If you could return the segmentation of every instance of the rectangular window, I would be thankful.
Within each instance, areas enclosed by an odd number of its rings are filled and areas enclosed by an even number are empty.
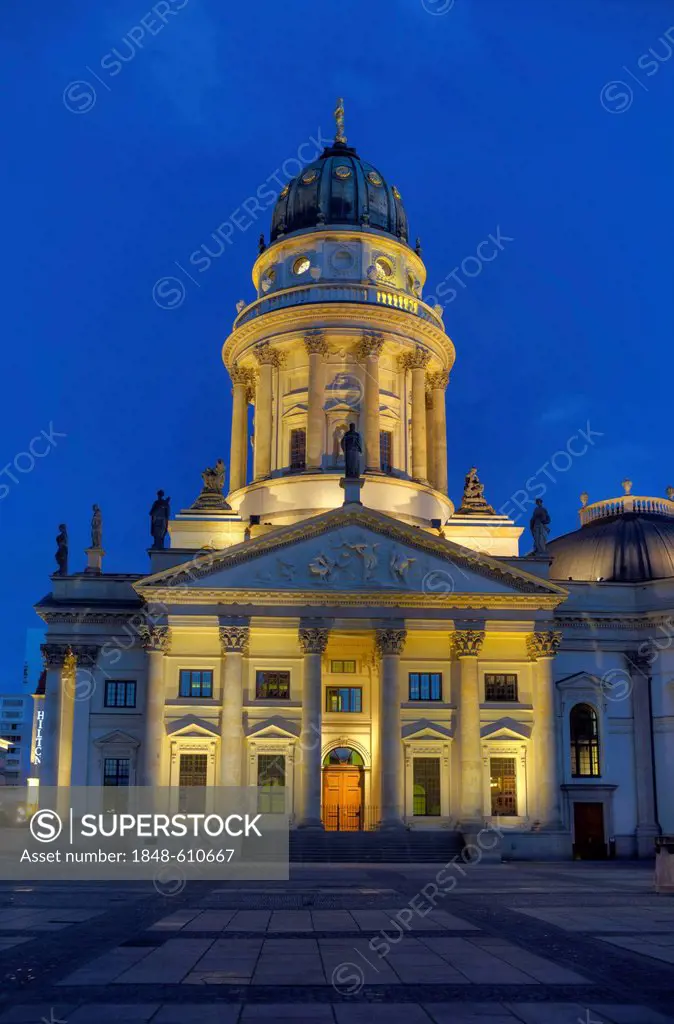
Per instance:
[[[392,432],[384,430],[380,430],[380,459],[381,471],[389,473],[392,471]]]
[[[136,707],[136,681],[124,681],[108,680],[105,685],[105,694],[104,703],[105,707]]]
[[[285,813],[285,755],[258,755],[258,774],[257,785],[261,791],[258,795],[258,812],[263,813]]]
[[[362,689],[358,687],[327,687],[326,694],[326,711],[333,712],[343,712],[360,713],[362,710]]]
[[[213,694],[213,674],[212,670],[185,670],[180,670],[180,679],[179,696],[189,698],[211,698]]]
[[[434,672],[413,672],[409,674],[409,701],[442,701],[442,673]]]
[[[487,673],[485,676],[485,701],[506,702],[518,702],[518,679],[517,674],[499,674]]]
[[[306,466],[306,430],[303,428],[297,428],[290,431],[290,468],[296,470],[303,470]]]
[[[290,673],[287,671],[258,671],[256,674],[256,699],[289,699],[290,693]]]
[[[413,762],[413,815],[418,816],[440,816],[440,757],[414,757]]]
[[[5,699],[3,702],[3,707],[22,707],[24,702],[20,699]]]
[[[104,771],[103,786],[124,787],[129,786],[130,770],[130,758],[104,758]]]
[[[205,787],[207,783],[207,770],[208,754],[180,754],[179,777],[179,787]]]
[[[516,762],[515,758],[492,757],[490,763],[491,815],[517,816]]]
[[[330,669],[331,673],[348,673],[352,674],[356,672],[356,664],[355,660],[332,660],[330,664]]]

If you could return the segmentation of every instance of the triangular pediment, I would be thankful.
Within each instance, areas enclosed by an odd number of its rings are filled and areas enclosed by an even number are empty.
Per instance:
[[[168,735],[175,736],[219,736],[218,728],[211,722],[194,715],[186,715],[168,725],[167,730]]]
[[[140,746],[140,740],[121,730],[113,730],[94,741],[94,746],[99,747],[110,746],[116,744],[136,748]]]
[[[579,690],[583,691],[592,690],[602,690],[602,679],[592,673],[585,671],[579,671],[556,681],[556,686],[561,690]],[[625,674],[621,670],[617,670],[616,674],[623,678]]]
[[[511,718],[505,717],[495,722],[484,725],[481,729],[481,735],[482,739],[497,740],[529,739],[531,735],[531,727],[525,723],[519,722]]]
[[[157,590],[191,592],[196,598],[199,591],[251,591],[284,592],[403,593],[422,595],[428,604],[451,605],[455,595],[535,596],[555,605],[566,597],[565,589],[497,559],[472,551],[438,535],[407,524],[379,512],[356,505],[347,505],[217,552],[211,552],[136,582],[137,592],[150,599]]]
[[[450,729],[437,723],[433,723],[426,719],[421,719],[414,722],[406,723],[402,729],[402,738],[405,740],[427,740],[431,739],[440,740],[452,739],[453,735]]]
[[[247,730],[246,736],[250,739],[257,739],[261,738],[270,739],[289,739],[296,740],[299,736],[299,724],[279,716],[273,716],[263,721],[257,722]]]

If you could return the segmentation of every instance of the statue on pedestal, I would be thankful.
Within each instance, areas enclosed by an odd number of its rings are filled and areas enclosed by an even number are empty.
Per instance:
[[[345,478],[350,479],[360,479],[361,457],[363,451],[361,438],[360,434],[356,431],[354,423],[350,423],[348,430],[341,439],[340,445],[345,457]]]
[[[64,576],[68,574],[68,537],[66,524],[59,524],[59,532],[56,539],[57,546],[56,557],[58,568],[58,574]]]
[[[91,522],[91,547],[98,549],[102,548],[102,514],[100,508],[97,504],[94,504]]]
[[[164,490],[159,490],[149,513],[151,520],[151,534],[153,539],[153,543],[152,547],[156,549],[163,549],[165,546],[165,538],[168,531],[168,524],[170,517],[170,498],[166,498]]]
[[[197,499],[190,507],[189,511],[231,512],[231,507],[227,502],[223,494],[225,482],[226,468],[223,460],[219,458],[213,467],[208,467],[201,473],[203,484],[202,489]]]
[[[534,543],[533,555],[546,555],[547,538],[550,531],[549,526],[551,520],[549,514],[543,505],[542,498],[537,498],[535,504],[536,505],[530,521],[530,528]]]
[[[484,496],[484,486],[479,480],[476,467],[472,467],[469,471],[465,478],[463,497],[461,505],[457,513],[459,515],[494,515],[495,511],[493,507],[489,505]]]
[[[222,459],[218,459],[213,468],[208,467],[202,472],[203,488],[203,492],[221,494],[224,488],[225,476],[225,465]]]

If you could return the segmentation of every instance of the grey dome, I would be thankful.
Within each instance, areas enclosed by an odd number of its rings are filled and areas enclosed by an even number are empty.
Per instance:
[[[561,582],[570,580],[636,583],[674,577],[674,518],[651,512],[629,512],[596,519],[579,528],[548,543],[546,552],[553,557],[550,573],[552,578]]]
[[[359,157],[356,150],[336,140],[331,146],[327,147],[318,159],[307,166],[282,189],[273,211],[270,238],[271,242],[294,232],[320,227],[338,227],[344,225],[373,228],[391,235],[404,242],[408,240],[407,218],[400,194],[395,186],[388,183],[377,169]]]

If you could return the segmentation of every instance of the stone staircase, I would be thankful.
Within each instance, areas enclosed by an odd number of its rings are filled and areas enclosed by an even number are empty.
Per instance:
[[[453,830],[347,831],[300,830],[290,831],[290,862],[296,863],[446,863],[461,853],[464,843],[461,832]]]

